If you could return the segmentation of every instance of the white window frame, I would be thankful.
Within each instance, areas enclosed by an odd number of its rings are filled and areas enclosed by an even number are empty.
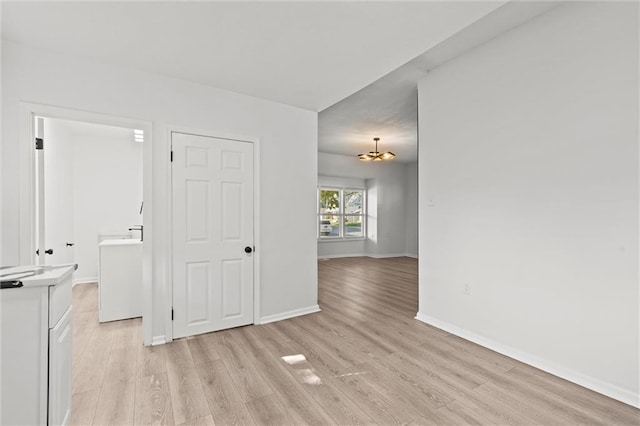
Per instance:
[[[317,189],[317,238],[319,242],[354,241],[366,239],[367,214],[366,211],[367,202],[366,197],[367,197],[366,188],[354,186],[326,185],[319,185]],[[338,213],[321,213],[320,195],[322,190],[328,190],[339,191],[340,204]],[[362,192],[362,213],[351,214],[345,213],[344,209],[345,205],[345,191],[358,191]],[[340,216],[339,236],[322,236],[320,231],[322,216],[328,215]],[[362,236],[345,236],[345,221],[347,216],[362,216]]]

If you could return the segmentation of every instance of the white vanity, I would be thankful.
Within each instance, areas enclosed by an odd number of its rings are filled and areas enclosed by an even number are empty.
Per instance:
[[[0,289],[0,372],[1,376],[0,411],[0,425],[64,425],[70,422],[72,390],[72,312],[71,277],[76,266],[49,267],[45,266],[26,266],[0,269],[1,280],[18,280],[23,286]]]
[[[99,321],[104,322],[138,317],[142,317],[142,241],[131,239],[114,239],[112,240],[105,240],[99,243]]]

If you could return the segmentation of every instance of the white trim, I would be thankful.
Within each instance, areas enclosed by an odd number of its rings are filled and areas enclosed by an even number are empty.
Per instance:
[[[88,277],[74,278],[71,286],[75,286],[79,284],[93,284],[98,283],[98,278],[97,276],[95,277]]]
[[[404,253],[398,253],[396,254],[369,254],[366,256],[373,258],[386,258],[405,257],[410,257],[408,254]]]
[[[356,241],[365,241],[368,239],[365,237],[323,237],[325,238],[320,237],[322,238],[317,238],[317,242],[320,243],[351,242]]]
[[[601,380],[556,364],[552,362],[485,337],[457,326],[430,316],[418,312],[415,319],[438,328],[487,348],[559,377],[604,395],[635,407],[640,408],[640,394],[636,394],[631,391]]]
[[[254,288],[253,315],[253,323],[257,324],[256,320],[260,317],[261,307],[260,303],[261,299],[261,238],[260,225],[261,221],[260,196],[260,167],[261,161],[260,138],[203,129],[198,129],[173,125],[167,125],[163,132],[166,136],[163,146],[167,155],[166,167],[161,168],[166,173],[167,183],[165,190],[166,200],[166,210],[168,214],[165,235],[167,243],[163,249],[167,260],[165,268],[164,292],[167,296],[167,301],[165,313],[165,336],[157,336],[165,342],[173,342],[173,321],[170,317],[173,303],[173,286],[172,225],[173,221],[172,204],[172,167],[168,157],[172,147],[172,133],[179,133],[252,143],[254,150],[253,172],[254,176],[253,188],[254,192],[254,229],[253,244],[256,249],[253,253],[254,262],[253,281]]]
[[[369,256],[363,253],[350,253],[348,254],[344,254],[324,255],[318,255],[318,259],[326,259],[341,258],[362,257],[367,257]]]
[[[257,250],[254,250],[254,311],[253,317],[254,323],[260,318],[261,312],[261,249],[261,196],[261,177],[260,173],[261,169],[261,145],[259,137],[253,140],[254,148],[254,226],[254,246]]]
[[[387,258],[406,257],[418,259],[418,256],[413,254],[387,254],[377,255],[361,253],[347,253],[345,254],[319,255],[316,257],[319,259],[345,258],[358,257],[383,258]]]
[[[19,224],[20,235],[19,242],[19,264],[24,265],[37,263],[34,255],[35,249],[35,219],[36,215],[35,208],[35,170],[34,166],[35,160],[35,154],[31,141],[35,140],[32,125],[32,118],[36,112],[36,108],[30,105],[21,102],[19,105],[19,163],[20,207]]]
[[[165,337],[166,336],[154,336],[152,340],[151,345],[154,346],[161,345],[167,343]]]
[[[19,138],[20,220],[20,238],[19,242],[20,264],[34,264],[35,240],[35,208],[33,200],[35,199],[34,159],[32,117],[39,116],[50,118],[70,120],[142,130],[148,138],[143,145],[143,198],[145,202],[144,225],[147,230],[148,237],[143,244],[143,290],[146,295],[143,310],[143,337],[145,346],[151,344],[153,327],[152,292],[153,263],[152,244],[153,228],[152,169],[152,148],[153,144],[152,123],[148,121],[128,118],[56,106],[25,102],[21,101],[19,105]]]
[[[366,241],[367,237],[368,216],[367,211],[368,202],[367,193],[367,188],[359,186],[331,185],[324,185],[318,184],[316,193],[317,227],[317,242],[335,242],[358,241]],[[340,193],[340,200],[339,213],[321,213],[320,200],[320,194],[323,189],[328,190],[338,190]],[[345,212],[345,190],[362,191],[362,213],[349,214]],[[329,236],[321,237],[320,230],[322,216],[340,216],[340,236]],[[346,220],[342,220],[349,216],[362,216],[362,236],[352,237],[345,236],[345,224]]]
[[[266,316],[261,318],[259,322],[255,323],[261,325],[292,318],[319,312],[321,311],[319,305],[314,305],[309,307],[303,308],[281,313]]]
[[[164,336],[154,336],[154,341],[163,339],[164,343],[169,343],[173,341],[173,320],[172,322],[173,296],[172,279],[173,273],[172,266],[173,262],[172,251],[172,163],[170,157],[172,149],[171,134],[175,127],[164,125],[160,134],[164,135],[159,146],[161,155],[161,165],[157,168],[162,171],[161,181],[162,185],[157,190],[162,192],[164,199],[164,231],[162,239],[164,243],[160,248],[164,262],[164,267],[162,271],[162,280],[156,283],[162,291],[164,305],[159,315],[164,316]]]

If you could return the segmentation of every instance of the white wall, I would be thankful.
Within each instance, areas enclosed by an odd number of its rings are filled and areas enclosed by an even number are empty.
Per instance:
[[[16,179],[23,164],[19,164],[18,120],[20,100],[149,121],[153,123],[153,202],[152,206],[153,216],[153,229],[149,238],[153,245],[153,336],[159,340],[170,331],[165,328],[170,305],[168,294],[168,276],[169,252],[161,248],[169,246],[169,152],[168,127],[175,126],[207,130],[222,134],[259,139],[260,149],[260,215],[261,231],[257,236],[260,261],[256,269],[260,285],[261,316],[256,321],[310,311],[317,308],[317,248],[315,231],[317,171],[317,113],[187,82],[27,48],[3,40],[2,56],[2,264],[15,264],[18,259],[20,241],[19,228],[19,185]],[[280,222],[286,216],[294,232],[284,232],[278,227],[268,225]],[[290,215],[292,205],[296,206],[302,214]]]
[[[383,162],[362,162],[355,157],[324,153],[318,153],[318,170],[321,181],[337,177],[365,180],[367,189],[367,239],[363,241],[318,242],[318,257],[367,256],[378,257],[414,255],[418,250],[407,252],[407,219],[417,216],[417,202],[406,200],[408,188],[417,186],[417,174],[412,175],[416,182],[407,183],[408,170],[415,168],[417,163]],[[414,208],[415,212],[408,212],[408,208]],[[414,226],[413,219],[408,226]]]
[[[565,4],[431,71],[419,84],[419,163],[420,207],[419,318],[629,403],[639,405],[639,386],[638,165],[638,3],[583,3]],[[464,284],[471,285],[471,295],[463,294]]]
[[[369,221],[372,226],[368,227],[367,255],[374,257],[404,256],[406,245],[405,238],[406,234],[405,229],[406,210],[405,195],[405,164],[398,163],[394,164],[387,164],[385,168],[380,168],[378,176],[367,180],[367,187],[371,189],[371,199],[376,199],[375,205],[376,211],[370,209],[368,213],[376,220]]]
[[[142,144],[134,141],[132,130],[116,127],[65,121],[70,129],[74,153],[74,225],[75,257],[78,268],[73,279],[77,281],[91,281],[98,278],[98,246],[100,234],[126,234],[131,226],[143,223],[139,211],[142,198]],[[132,231],[133,237],[140,238],[140,231]]]
[[[414,257],[418,257],[418,162],[407,164],[405,172],[405,203],[406,207],[405,216],[405,253],[410,256]]]

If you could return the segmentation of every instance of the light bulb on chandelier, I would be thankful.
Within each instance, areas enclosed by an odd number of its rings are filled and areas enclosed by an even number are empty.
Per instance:
[[[391,152],[384,152],[382,153],[378,151],[378,141],[381,139],[377,137],[374,138],[375,144],[375,151],[371,151],[366,154],[359,154],[358,157],[361,161],[375,161],[390,160],[395,158],[395,154]]]

